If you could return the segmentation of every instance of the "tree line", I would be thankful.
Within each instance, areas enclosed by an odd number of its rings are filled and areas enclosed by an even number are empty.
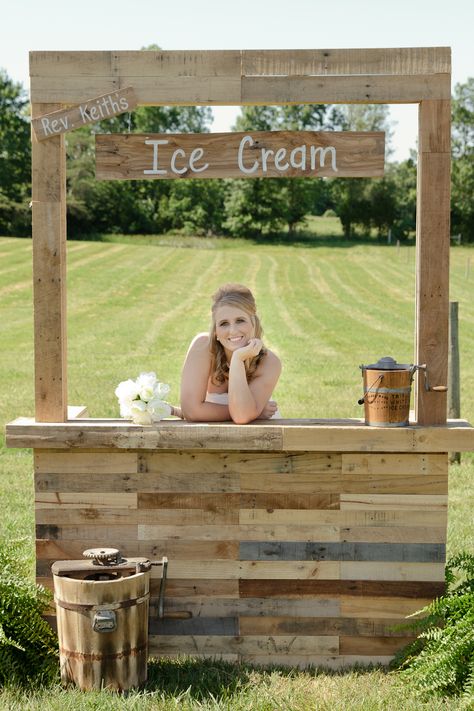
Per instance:
[[[94,134],[119,132],[154,133],[209,132],[212,121],[212,111],[206,107],[141,107],[129,113],[66,134],[67,168],[67,213],[69,238],[81,238],[104,233],[149,234],[178,231],[183,233],[257,237],[295,231],[308,215],[334,214],[339,217],[346,237],[350,238],[376,230],[381,235],[391,231],[393,239],[404,239],[414,232],[416,207],[416,154],[398,164],[390,161],[390,131],[388,107],[383,105],[329,106],[325,105],[243,106],[233,129],[241,131],[294,130],[330,130],[385,131],[388,145],[385,177],[381,179],[357,178],[282,178],[215,180],[96,181]],[[31,232],[31,158],[29,104],[24,88],[0,69],[0,235],[29,236]],[[463,241],[474,241],[474,77],[455,87],[452,112],[452,233],[461,233]]]

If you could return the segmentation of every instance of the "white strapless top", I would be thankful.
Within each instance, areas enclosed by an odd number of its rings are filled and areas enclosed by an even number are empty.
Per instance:
[[[226,392],[222,393],[208,392],[207,391],[205,401],[216,404],[224,405],[228,405],[228,393]],[[281,419],[281,415],[278,410],[274,414],[271,419]]]

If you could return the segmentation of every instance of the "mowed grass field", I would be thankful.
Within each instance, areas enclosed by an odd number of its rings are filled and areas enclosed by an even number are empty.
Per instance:
[[[148,240],[68,243],[68,377],[70,405],[86,405],[92,417],[119,416],[114,390],[119,381],[153,369],[171,388],[170,401],[178,402],[180,371],[188,344],[195,333],[209,328],[210,295],[225,281],[245,282],[255,293],[265,332],[264,341],[282,357],[283,372],[274,397],[286,417],[362,417],[362,408],[356,403],[362,392],[361,363],[370,363],[387,354],[402,362],[413,363],[415,247],[356,243],[300,240],[295,245],[211,239]],[[420,704],[395,677],[379,670],[338,676],[295,673],[223,670],[222,676],[202,666],[156,668],[156,688],[163,691],[120,700],[105,693],[88,697],[59,691],[31,697],[7,693],[0,697],[0,708],[28,708],[253,709],[369,709],[462,708],[457,702]],[[34,414],[31,240],[0,237],[0,366],[1,382],[0,419],[2,424],[18,416]],[[25,555],[32,565],[34,536],[32,458],[30,450],[6,450],[2,433],[0,456],[2,513],[0,517],[1,538],[22,538]],[[458,246],[451,251],[451,300],[459,301],[462,416],[474,422],[474,269],[470,269],[472,249]],[[462,455],[462,464],[451,466],[448,554],[474,547],[472,524],[474,456]],[[201,697],[186,689],[189,685],[201,688]]]

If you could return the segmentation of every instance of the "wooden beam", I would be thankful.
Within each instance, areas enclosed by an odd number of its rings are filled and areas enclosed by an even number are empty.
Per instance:
[[[20,418],[6,425],[6,442],[8,447],[25,447],[39,449],[75,450],[106,449],[115,451],[128,450],[187,450],[287,452],[410,452],[429,453],[474,450],[474,429],[464,420],[451,420],[446,426],[385,428],[367,427],[359,420],[346,421],[316,420],[284,420],[270,424],[255,424],[245,425],[202,423],[188,423],[176,420],[166,420],[149,427],[142,427],[123,420],[74,419],[66,423],[39,423],[30,418]],[[219,480],[218,487],[224,485]]]
[[[238,75],[271,76],[332,75],[365,74],[404,75],[449,73],[451,69],[451,51],[449,47],[417,47],[413,48],[292,49],[284,50],[185,50],[159,51],[150,50],[126,51],[30,51],[30,76],[56,77],[121,75],[162,77],[167,76],[234,76]]]
[[[159,74],[152,76],[139,74],[138,69],[136,74],[110,72],[101,75],[31,76],[31,100],[38,102],[59,102],[65,104],[81,103],[95,96],[114,92],[132,85],[140,105],[235,105],[258,104],[326,103],[408,103],[428,99],[450,99],[450,73],[423,75],[383,75],[369,74],[308,76],[302,75],[264,76],[218,75],[212,74],[200,76]]]
[[[450,100],[438,101],[421,101],[419,111],[419,136],[417,202],[417,260],[416,283],[416,330],[415,363],[427,365],[428,385],[432,387],[447,386],[448,364],[449,285],[450,213]],[[418,373],[415,401],[416,420],[419,425],[445,424],[447,413],[447,399],[446,392],[427,390],[423,373]]]
[[[43,143],[38,142],[33,134],[32,143],[33,256],[35,371],[35,415],[38,422],[63,422],[67,420],[66,338],[66,195],[65,170],[65,145],[63,136],[54,137]],[[33,118],[59,108],[54,105],[33,104],[32,109]]]

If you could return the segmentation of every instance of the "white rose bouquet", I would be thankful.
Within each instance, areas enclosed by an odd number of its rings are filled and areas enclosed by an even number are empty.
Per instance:
[[[171,406],[162,399],[169,393],[170,388],[167,384],[160,382],[154,372],[140,374],[136,380],[131,379],[120,382],[115,391],[120,407],[120,415],[125,418],[131,418],[135,424],[144,425],[150,425],[171,414]]]

